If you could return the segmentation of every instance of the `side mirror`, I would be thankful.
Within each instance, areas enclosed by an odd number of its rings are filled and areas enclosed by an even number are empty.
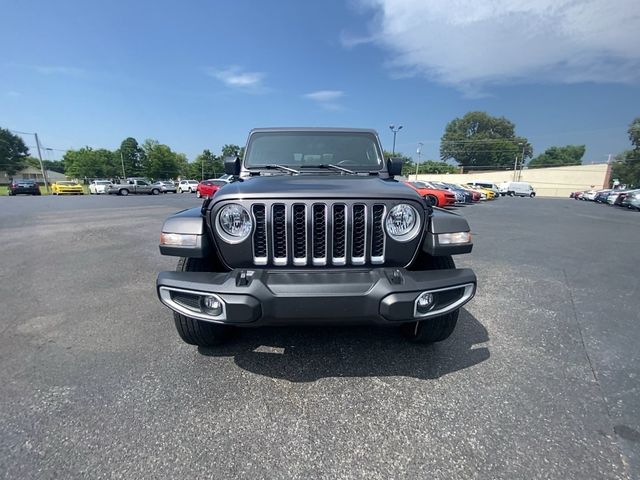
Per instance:
[[[400,176],[402,173],[403,160],[400,158],[389,158],[387,161],[387,165],[389,176],[393,178],[395,176]]]
[[[224,157],[224,167],[225,173],[230,175],[237,176],[240,174],[241,164],[240,158],[236,156],[230,157]]]

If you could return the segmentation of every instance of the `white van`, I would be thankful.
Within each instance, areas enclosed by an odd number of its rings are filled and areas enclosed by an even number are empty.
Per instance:
[[[505,196],[505,195],[514,196],[530,197],[533,198],[536,194],[533,188],[529,183],[525,182],[503,182],[499,187],[500,195]]]

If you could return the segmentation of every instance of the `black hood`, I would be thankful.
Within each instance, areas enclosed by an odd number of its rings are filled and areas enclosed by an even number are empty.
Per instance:
[[[224,186],[214,195],[213,202],[237,199],[272,199],[276,198],[289,199],[321,199],[392,199],[423,200],[415,190],[395,180],[381,178],[376,176],[338,175],[334,174],[322,175],[302,175],[273,175],[252,177],[241,181],[237,181]]]

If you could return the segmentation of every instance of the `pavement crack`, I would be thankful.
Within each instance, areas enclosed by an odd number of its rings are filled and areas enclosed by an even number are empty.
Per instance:
[[[581,325],[579,321],[578,314],[566,269],[562,269],[569,296],[575,324],[579,334],[583,350],[599,392],[599,394],[603,403],[609,424],[610,431],[612,436],[613,444],[619,455],[625,472],[628,478],[632,478],[629,460],[623,452],[615,438],[614,423],[613,418],[610,410],[608,401],[601,383],[596,372],[591,358],[588,351]]]
[[[598,385],[600,389],[603,399],[605,399],[598,377],[587,349],[582,328],[579,321],[571,286],[569,285],[568,276],[565,268],[562,269],[565,280],[565,284],[568,291],[575,324],[577,328],[584,353],[590,368],[593,377],[595,381]],[[607,411],[609,418],[610,416],[609,411],[607,405]]]

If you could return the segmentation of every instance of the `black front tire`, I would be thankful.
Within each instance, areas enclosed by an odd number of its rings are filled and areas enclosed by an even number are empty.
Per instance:
[[[459,309],[445,315],[418,322],[406,324],[401,327],[402,334],[412,343],[429,344],[439,342],[448,338],[454,330],[456,326],[459,314]]]
[[[429,344],[442,341],[448,338],[452,333],[456,326],[459,314],[459,309],[444,315],[416,322],[406,323],[400,327],[402,333],[411,343]],[[428,270],[435,270],[456,269],[452,256],[434,257],[428,256],[423,261],[421,268]]]
[[[430,201],[432,206],[438,207],[438,199],[436,196],[432,195],[427,195],[427,197]]]
[[[185,343],[201,347],[211,347],[225,342],[229,337],[233,328],[226,325],[221,325],[185,316],[174,312],[174,322],[179,335]],[[184,257],[179,260],[176,271],[190,271],[194,272],[211,271],[205,259],[191,258]]]

